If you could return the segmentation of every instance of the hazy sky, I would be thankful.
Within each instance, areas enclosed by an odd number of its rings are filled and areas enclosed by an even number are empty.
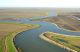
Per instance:
[[[65,7],[68,8],[66,7],[75,8],[80,8],[80,0],[0,0],[0,7]]]

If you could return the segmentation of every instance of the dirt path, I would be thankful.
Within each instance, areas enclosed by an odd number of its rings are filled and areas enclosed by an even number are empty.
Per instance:
[[[4,43],[3,47],[4,45],[3,52],[7,52],[7,47],[6,43],[6,39],[5,37]]]

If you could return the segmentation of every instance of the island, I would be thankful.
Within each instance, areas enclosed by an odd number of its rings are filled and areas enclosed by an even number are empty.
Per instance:
[[[45,32],[41,34],[40,37],[42,39],[49,42],[50,43],[54,44],[62,48],[66,49],[71,52],[79,52],[80,50],[80,36],[76,36],[66,35],[61,34],[52,32]]]

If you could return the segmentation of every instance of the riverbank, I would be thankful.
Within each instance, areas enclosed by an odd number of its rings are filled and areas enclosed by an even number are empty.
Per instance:
[[[17,52],[22,52],[20,48],[16,48],[15,45],[14,40],[15,42],[15,36],[20,33],[24,31],[25,31],[36,28],[40,27],[40,25],[35,25],[34,27],[27,29],[26,28],[20,31],[16,32],[13,33],[14,37],[13,35],[13,39],[12,37],[14,47],[17,49]]]
[[[68,51],[72,51],[72,52],[78,52],[77,49],[75,50],[68,46],[67,46],[60,42],[55,40],[53,40],[54,38],[51,38],[53,35],[49,35],[49,34],[48,35],[45,34],[45,33],[47,33],[47,32],[43,33],[40,36],[41,39],[42,39],[49,42],[48,42],[56,45],[64,49],[67,49]],[[57,33],[54,33],[54,34],[57,34]],[[45,36],[45,35],[47,35]],[[44,34],[45,34],[45,35]]]
[[[36,24],[27,24],[15,23],[11,22],[13,23],[9,22],[11,23],[4,22],[6,23],[0,23],[0,51],[3,52],[18,52],[14,44],[14,41],[16,40],[13,40],[16,35],[21,32],[27,30],[38,27],[40,26]]]
[[[80,32],[80,31],[76,31],[67,29],[59,26],[59,25],[55,23],[47,22],[53,24],[59,28],[60,29],[61,29],[72,32]],[[31,20],[34,21],[36,20]],[[42,21],[45,22],[47,21]],[[39,20],[40,20],[40,19],[39,18]]]
[[[76,31],[63,28],[64,27],[60,27],[55,23],[50,23],[55,25],[60,29],[61,29],[72,32],[80,32],[80,31]]]
[[[80,24],[79,20],[77,20],[72,16],[67,16],[69,15],[65,16],[61,15],[63,16],[59,16],[53,17],[55,16],[49,17],[48,17],[41,19],[36,19],[32,21],[43,21],[48,22],[53,24],[54,22],[59,28],[63,28],[61,29],[73,32],[80,32],[79,24]],[[78,28],[77,29],[77,27],[78,27]]]

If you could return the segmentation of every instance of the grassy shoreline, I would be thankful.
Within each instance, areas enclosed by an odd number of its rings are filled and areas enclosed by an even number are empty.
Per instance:
[[[17,34],[22,32],[27,30],[25,29],[24,30],[17,33],[12,33],[16,35],[13,37],[13,45],[15,40],[14,39]],[[34,28],[27,29],[28,30],[40,27],[38,26],[36,27],[32,27]],[[20,49],[18,49],[17,52],[22,50]],[[16,48],[15,45],[14,47]]]
[[[60,42],[59,40],[55,39],[56,34],[58,36],[70,37],[70,36],[65,36],[60,34],[58,35],[58,33],[53,33],[53,32],[45,32],[45,33],[43,33],[40,35],[40,38],[52,44],[54,44],[62,48],[67,49],[68,51],[72,51],[72,52],[80,52],[79,48],[75,47],[71,45],[76,45],[76,44],[66,44],[67,45],[63,44],[63,42]],[[45,33],[51,33],[51,34],[45,34]],[[71,36],[72,37],[75,39],[75,37],[74,36]],[[60,40],[62,37],[58,37]],[[54,36],[54,38],[51,37]],[[71,43],[70,40],[69,43]],[[53,34],[55,34],[55,35],[53,35]],[[62,39],[65,40],[65,39]],[[45,34],[45,35],[44,34]],[[51,35],[52,34],[52,35]],[[74,41],[74,40],[73,41]],[[78,40],[79,41],[79,40]],[[73,47],[74,47],[74,48]]]
[[[0,27],[1,25],[0,30],[0,37],[1,35],[0,40],[0,51],[3,52],[18,52],[15,46],[13,41],[15,41],[13,39],[17,34],[26,30],[28,30],[39,27],[39,25],[35,24],[28,24],[14,23],[10,23],[4,22],[6,23],[0,23]],[[4,33],[1,33],[2,32]]]

